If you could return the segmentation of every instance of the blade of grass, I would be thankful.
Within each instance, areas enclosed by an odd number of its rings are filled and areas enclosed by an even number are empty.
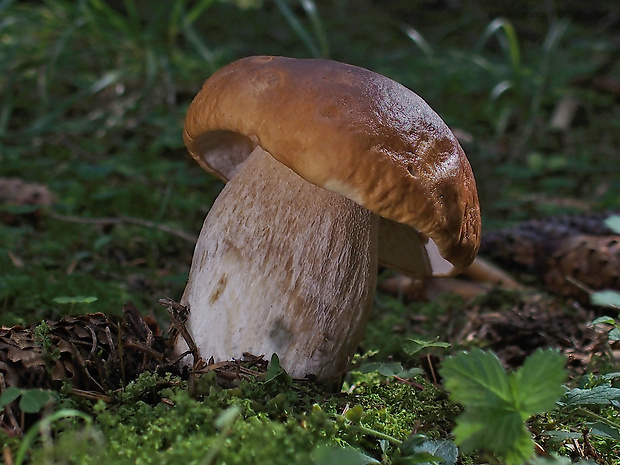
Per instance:
[[[300,0],[303,8],[310,21],[314,31],[314,34],[317,38],[321,48],[322,56],[326,58],[329,56],[329,46],[327,37],[315,3],[313,0]]]
[[[529,141],[535,131],[542,104],[544,94],[550,79],[550,70],[552,69],[553,59],[560,43],[569,25],[568,20],[562,20],[553,23],[550,28],[543,43],[543,53],[541,57],[537,75],[538,77],[534,84],[534,93],[531,101],[527,124],[524,129],[524,142]]]
[[[515,83],[518,84],[520,79],[520,48],[517,36],[514,28],[511,22],[504,18],[495,18],[485,29],[475,48],[476,53],[481,53],[484,47],[491,37],[496,36],[505,52],[511,67]],[[502,36],[500,32],[504,34]]]
[[[95,94],[108,87],[120,81],[123,73],[117,70],[113,70],[105,74],[87,89],[80,91],[58,103],[54,106],[54,110],[47,113],[36,119],[23,133],[30,135],[38,135],[50,130],[50,124],[52,123],[69,108],[74,104],[89,94]]]
[[[428,59],[433,55],[433,51],[430,45],[419,31],[412,27],[406,24],[402,24],[402,28],[406,35],[412,40],[425,55]]]
[[[71,409],[63,409],[65,410],[60,410],[44,418],[33,425],[24,436],[21,444],[16,455],[15,465],[20,465],[24,462],[25,456],[28,451],[33,445],[38,434],[42,431],[49,429],[51,424],[65,418],[77,417],[83,419],[89,428],[92,424],[92,418],[86,414],[80,411]]]
[[[314,57],[321,57],[321,51],[314,41],[312,37],[291,9],[285,0],[274,0],[274,2],[281,13],[289,24],[289,25],[306,47]]]
[[[214,73],[218,68],[215,56],[214,54],[199,35],[195,31],[191,23],[185,21],[184,18],[182,25],[183,34],[188,41],[207,64],[210,73]]]
[[[132,29],[129,25],[125,17],[101,0],[87,0],[84,5],[91,14],[91,23],[98,26],[103,26],[104,20],[110,24],[115,29],[127,36],[132,37]]]
[[[214,3],[214,0],[202,0],[195,5],[186,13],[185,20],[187,23],[192,24]]]
[[[48,105],[49,98],[48,97],[50,88],[56,74],[58,61],[61,55],[77,30],[86,23],[86,18],[80,17],[71,23],[69,27],[64,31],[56,42],[49,51],[50,53],[50,57],[46,66],[44,81],[43,85],[44,85],[42,98],[44,106]]]

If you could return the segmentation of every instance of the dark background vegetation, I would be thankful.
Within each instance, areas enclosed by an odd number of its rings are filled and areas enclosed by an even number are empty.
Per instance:
[[[478,178],[485,230],[518,220],[568,212],[618,207],[620,63],[617,2],[488,2],[428,1],[396,2],[348,1],[318,2],[314,19],[296,2],[112,2],[84,1],[2,2],[0,65],[1,69],[0,158],[1,175],[45,183],[56,195],[55,213],[84,217],[135,217],[163,223],[195,235],[220,185],[193,165],[182,146],[181,129],[185,109],[207,75],[234,59],[253,54],[278,54],[299,57],[324,56],[370,68],[400,81],[422,95],[459,135]],[[0,254],[0,296],[4,303],[3,323],[30,321],[60,310],[50,299],[64,294],[97,295],[92,309],[109,311],[129,297],[150,308],[156,295],[180,295],[193,246],[168,234],[132,226],[86,225],[44,217],[39,223],[1,229],[2,249],[13,252],[23,266],[15,266],[6,253]],[[554,114],[565,101],[577,102],[573,118],[562,128],[549,125]]]

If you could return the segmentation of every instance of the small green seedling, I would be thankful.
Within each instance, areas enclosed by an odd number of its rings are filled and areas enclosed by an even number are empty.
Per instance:
[[[287,385],[292,383],[292,379],[285,370],[281,366],[279,361],[279,357],[274,353],[271,358],[270,363],[266,372],[264,382],[266,383],[275,382],[279,382]]]
[[[431,348],[436,348],[445,349],[450,347],[450,343],[444,342],[439,341],[438,337],[431,341],[429,341],[407,338],[403,343],[403,349],[409,356],[413,356],[424,350]]]
[[[591,303],[595,305],[612,308],[620,311],[620,292],[609,290],[594,292],[590,297]],[[612,326],[612,328],[608,334],[608,338],[610,342],[620,341],[620,321],[612,317],[606,315],[595,319],[591,324],[593,325],[602,324],[607,324]]]
[[[417,375],[425,373],[422,369],[416,367],[405,369],[399,362],[368,362],[359,366],[356,370],[364,374],[368,373],[377,372],[381,375],[388,378],[395,377],[406,379],[411,378]]]
[[[57,394],[45,390],[37,389],[22,389],[12,386],[6,389],[0,396],[0,411],[6,406],[20,397],[19,408],[26,413],[37,413],[41,411],[45,405],[58,398]]]
[[[69,313],[72,314],[75,304],[89,304],[94,302],[98,300],[96,296],[60,296],[53,299],[54,302],[60,304],[69,304],[70,306]]]
[[[510,374],[506,372],[497,356],[492,352],[475,349],[468,353],[460,353],[445,360],[440,371],[444,379],[444,384],[453,400],[462,404],[466,410],[456,419],[455,442],[465,451],[487,450],[495,454],[500,460],[508,465],[519,465],[530,459],[534,453],[534,443],[525,423],[532,415],[552,410],[565,390],[562,384],[566,379],[565,357],[553,349],[539,350],[528,357],[521,368]]]

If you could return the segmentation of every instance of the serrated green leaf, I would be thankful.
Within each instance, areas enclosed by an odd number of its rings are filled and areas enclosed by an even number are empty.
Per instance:
[[[370,362],[360,365],[356,370],[362,373],[382,372],[386,372],[386,368],[385,368],[387,364],[383,362]],[[397,364],[392,366],[392,368],[395,366],[398,371],[402,371],[402,365],[395,363]],[[393,368],[391,371],[393,372]]]
[[[551,410],[555,407],[556,402],[564,392],[563,384],[568,376],[565,369],[566,358],[555,350],[549,349],[535,352],[526,359],[522,367],[510,375],[514,398],[516,402],[514,406],[519,410],[524,420],[535,414]]]
[[[496,355],[491,352],[476,349],[468,353],[458,354],[445,360],[440,371],[452,399],[463,404],[466,410],[456,419],[457,425],[453,432],[457,443],[467,450],[487,449],[493,452],[509,465],[521,463],[533,455],[533,442],[524,422],[531,415],[554,408],[556,402],[563,392],[562,383],[566,377],[564,357],[554,350],[538,351],[528,358],[522,367],[513,373],[507,374]]]
[[[431,341],[420,340],[414,339],[405,339],[403,342],[403,349],[409,356],[413,356],[424,349],[436,347],[437,348],[446,348],[450,347],[450,344],[446,342],[440,342],[437,337],[435,340]]]
[[[485,449],[493,452],[508,465],[519,465],[534,455],[534,451],[531,436],[518,412],[507,412],[503,410],[492,408],[478,408],[476,409],[467,409],[457,419],[457,425],[454,430],[455,441],[464,451],[469,452]]]
[[[532,459],[529,463],[529,465],[572,465],[573,463],[569,457],[552,455],[547,457],[538,456]],[[580,460],[577,464],[582,465],[590,465],[593,463],[589,461],[584,461]]]
[[[554,443],[558,444],[568,440],[575,439],[580,439],[584,436],[581,432],[567,431],[545,431],[540,434],[547,438]]]
[[[620,378],[620,372],[611,372],[600,376],[600,378],[606,380],[610,380],[612,381],[617,379]]]
[[[396,374],[397,377],[408,379],[408,378],[412,378],[418,375],[424,374],[424,370],[420,368],[416,367],[411,367],[413,368],[406,369],[401,372]]]
[[[593,423],[587,423],[585,426],[589,427],[591,435],[600,436],[606,438],[612,439],[616,441],[620,441],[620,430],[609,425],[605,423],[599,422]]]
[[[409,456],[401,458],[397,461],[398,465],[438,465],[443,464],[443,459],[428,452],[422,451]]]
[[[401,364],[396,362],[389,363],[385,363],[381,364],[377,369],[378,372],[384,376],[390,377],[395,375],[403,371],[403,368]]]
[[[608,316],[601,316],[592,321],[591,325],[604,324],[608,324],[613,325],[617,322],[612,317]]]
[[[618,404],[620,401],[620,388],[616,388],[607,386],[597,386],[591,389],[585,389],[575,388],[566,393],[562,401],[567,405],[609,405]]]
[[[359,366],[356,370],[362,373],[366,373],[377,372],[383,376],[389,377],[396,376],[404,378],[410,378],[416,375],[424,373],[422,369],[416,367],[408,369],[404,369],[400,363],[396,362],[385,363],[383,362],[368,362],[370,363],[365,363]]]
[[[494,353],[475,349],[468,353],[463,352],[448,358],[443,362],[440,373],[444,379],[444,384],[453,400],[469,407],[485,407],[506,408],[511,398],[511,391],[508,377],[501,363]]]
[[[456,463],[458,456],[458,447],[451,441],[444,440],[442,441],[436,441],[430,440],[422,443],[417,449],[420,452],[425,452],[430,454],[431,456],[440,458],[441,460],[434,462],[442,465],[453,465]]]

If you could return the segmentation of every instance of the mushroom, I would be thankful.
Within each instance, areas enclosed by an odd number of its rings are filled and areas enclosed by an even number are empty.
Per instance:
[[[450,129],[422,99],[399,83],[369,70],[329,60],[295,59],[280,57],[249,57],[232,63],[211,76],[191,104],[185,120],[184,141],[192,157],[206,170],[227,183],[208,213],[196,245],[189,276],[181,302],[189,309],[186,325],[201,358],[218,361],[241,357],[245,352],[268,357],[277,354],[283,367],[294,377],[314,376],[318,381],[333,381],[343,374],[362,337],[373,303],[378,263],[412,276],[452,275],[469,266],[477,253],[480,236],[480,214],[475,182],[468,160]],[[179,336],[174,345],[179,356],[187,352],[187,344]],[[190,364],[193,358],[187,354],[183,363]]]

